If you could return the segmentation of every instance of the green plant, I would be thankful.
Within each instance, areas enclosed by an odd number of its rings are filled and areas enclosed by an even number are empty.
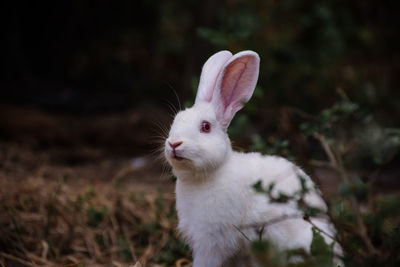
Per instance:
[[[335,225],[337,232],[335,239],[340,243],[344,252],[344,263],[348,266],[375,266],[379,265],[390,266],[398,266],[400,259],[398,252],[400,248],[400,237],[399,214],[400,197],[394,196],[376,195],[374,185],[381,171],[393,158],[399,151],[397,129],[384,130],[380,128],[379,133],[386,133],[386,140],[381,139],[381,146],[386,147],[387,142],[395,145],[390,147],[390,153],[383,149],[370,149],[369,161],[375,169],[371,171],[372,175],[367,182],[360,179],[356,171],[360,155],[360,147],[368,145],[364,142],[358,142],[357,137],[360,129],[365,129],[369,126],[366,122],[371,121],[371,114],[362,109],[359,104],[343,100],[324,110],[311,121],[303,123],[300,127],[305,134],[317,140],[324,154],[318,155],[319,159],[310,161],[310,163],[332,169],[337,173],[341,181],[335,194],[326,199],[329,207],[327,214]],[[294,251],[273,252],[274,257],[268,256],[271,252],[271,246],[258,241],[253,245],[253,252],[261,265],[284,266],[288,263],[288,255],[302,257],[302,263],[298,266],[332,266],[333,244],[326,244],[321,235],[319,229],[314,226],[313,233],[313,239],[309,253]],[[259,182],[253,186],[256,192],[267,195],[272,202],[279,202],[296,201],[298,206],[302,211],[304,220],[311,222],[309,218],[323,215],[320,210],[307,206],[302,200],[303,196],[311,189],[305,187],[304,179],[299,177],[302,188],[291,195],[284,194],[280,192],[274,192],[275,184],[270,184],[265,187]],[[255,143],[260,145],[253,147],[263,150],[263,143],[258,138]],[[374,160],[377,156],[383,156],[383,160],[378,161]],[[276,255],[282,259],[276,260]],[[353,170],[351,176],[349,169]],[[325,156],[326,160],[321,160]],[[284,220],[289,218],[279,218]]]
[[[311,124],[305,124],[301,126],[307,135],[312,136],[318,140],[328,160],[325,165],[330,167],[338,173],[341,181],[338,192],[329,201],[331,206],[330,213],[338,232],[338,236],[345,253],[346,262],[350,265],[375,266],[383,263],[387,266],[396,266],[400,260],[397,254],[400,242],[396,233],[400,227],[390,227],[392,236],[386,235],[382,222],[386,221],[388,225],[395,225],[398,220],[398,213],[394,203],[400,201],[399,197],[374,196],[373,191],[374,184],[383,166],[376,162],[375,168],[368,182],[364,182],[355,175],[350,175],[348,170],[355,167],[351,164],[360,156],[358,147],[369,144],[357,142],[358,130],[369,128],[365,121],[370,121],[372,115],[361,111],[358,104],[345,100],[336,104],[331,108],[323,111],[319,116],[316,121]],[[391,155],[399,152],[399,146],[393,148]],[[384,209],[391,212],[381,213],[377,206]],[[376,156],[372,153],[368,156],[372,159]],[[384,161],[389,161],[393,158],[389,156]],[[372,142],[369,146],[376,146]],[[353,153],[352,157],[348,156]]]

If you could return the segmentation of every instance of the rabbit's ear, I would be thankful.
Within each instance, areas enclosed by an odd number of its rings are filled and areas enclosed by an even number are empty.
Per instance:
[[[224,64],[232,57],[232,53],[228,51],[220,51],[209,58],[203,66],[197,93],[195,103],[196,104],[203,101],[207,102],[211,102],[214,90],[217,80],[219,74]]]
[[[251,98],[257,82],[259,71],[259,62],[260,60],[258,54],[252,51],[243,51],[236,54],[227,61],[219,74],[216,84],[212,99],[212,102],[216,110],[217,117],[225,129],[229,126],[230,122],[237,111],[241,109],[246,102]]]

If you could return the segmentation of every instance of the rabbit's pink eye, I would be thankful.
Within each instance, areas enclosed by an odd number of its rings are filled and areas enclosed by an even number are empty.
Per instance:
[[[211,130],[211,126],[210,122],[206,121],[202,121],[201,126],[201,132],[205,133],[209,133]]]

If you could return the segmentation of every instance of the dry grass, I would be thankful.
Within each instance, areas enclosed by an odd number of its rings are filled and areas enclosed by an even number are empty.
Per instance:
[[[0,184],[1,190],[1,263],[18,262],[28,266],[63,266],[82,263],[89,266],[125,266],[138,260],[145,266],[158,266],[155,262],[159,260],[160,252],[174,237],[176,220],[173,214],[173,194],[151,192],[145,193],[131,191],[126,188],[116,188],[107,183],[100,183],[93,186],[72,186],[61,182],[49,181],[42,178],[31,178],[24,181],[13,182],[2,179]]]
[[[20,148],[3,144],[1,148],[0,189],[0,266],[132,266],[138,261],[144,266],[188,266],[189,251],[178,241],[176,230],[176,218],[174,206],[173,183],[165,178],[159,179],[160,174],[149,169],[137,170],[127,162],[100,161],[97,165],[80,166],[76,168],[52,165],[39,153],[35,155]],[[30,161],[38,163],[27,169]],[[17,150],[16,157],[11,156]],[[109,179],[105,178],[110,173]]]

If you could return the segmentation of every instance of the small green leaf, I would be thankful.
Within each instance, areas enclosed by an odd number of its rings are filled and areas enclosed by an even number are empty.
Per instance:
[[[122,235],[118,237],[118,239],[119,253],[121,258],[124,262],[128,262],[132,261],[133,257],[129,247],[129,241]]]
[[[269,243],[267,241],[263,240],[258,240],[251,243],[251,251],[254,253],[258,254],[262,253],[266,253],[267,252],[269,247]]]
[[[317,229],[313,227],[312,229],[313,235],[312,244],[311,242],[310,249],[311,255],[316,258],[316,262],[318,262],[319,266],[332,266],[333,262],[333,247],[334,243],[333,241],[330,245],[326,244],[326,243],[323,237]]]
[[[275,202],[284,203],[285,203],[291,199],[292,199],[292,197],[284,193],[280,192],[279,191],[278,197],[274,199]]]
[[[315,217],[324,212],[319,208],[315,207],[311,207],[305,206],[307,207],[303,208],[303,212],[304,216],[309,217]]]
[[[254,184],[252,185],[253,189],[258,193],[265,193],[265,190],[263,189],[262,182],[263,181],[259,180]]]
[[[268,186],[267,191],[268,194],[271,194],[275,186],[275,182],[271,182]]]
[[[100,209],[98,209],[92,206],[91,205],[87,211],[88,220],[88,224],[91,226],[96,227],[102,222],[107,212],[107,208],[108,207],[104,206]]]

